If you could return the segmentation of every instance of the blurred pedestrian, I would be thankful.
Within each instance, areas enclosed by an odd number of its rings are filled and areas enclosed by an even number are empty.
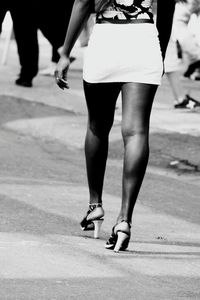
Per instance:
[[[38,71],[38,48],[37,33],[36,20],[32,10],[32,5],[26,1],[23,1],[15,3],[10,0],[5,1],[1,1],[0,8],[0,24],[2,25],[4,18],[8,10],[10,12],[13,24],[14,33],[18,51],[20,65],[21,67],[18,77],[15,82],[18,85],[26,87],[31,87],[33,78],[35,77]]]
[[[23,0],[16,4],[12,1],[7,0],[0,4],[0,29],[2,28],[2,24],[7,11],[10,12],[13,24],[15,40],[16,40],[19,57],[19,60],[21,67],[18,77],[15,82],[18,85],[26,87],[32,87],[33,78],[38,74],[39,52],[38,37],[37,33],[39,28],[50,43],[52,47],[52,51],[51,64],[41,72],[44,75],[54,75],[56,64],[60,58],[59,49],[63,45],[68,24],[74,0],[65,1],[61,0],[61,5],[55,5],[46,1],[41,3],[37,0],[28,2]],[[72,56],[70,59],[71,62],[76,59]]]
[[[200,0],[187,0],[184,3],[178,0],[175,8],[174,17],[174,34],[180,45],[182,52],[183,58],[188,66],[186,71],[184,72],[184,76],[190,79],[195,80],[200,80],[200,71],[199,73],[200,65],[200,46],[196,37],[194,33],[190,30],[189,23],[193,14],[200,15]]]
[[[174,108],[178,108],[182,109],[189,108],[193,108],[195,107],[200,106],[200,102],[190,96],[191,91],[185,88],[185,87],[182,83],[181,79],[185,65],[183,58],[182,51],[181,47],[178,41],[174,35],[174,25],[172,28],[172,32],[170,40],[167,49],[164,64],[165,69],[165,73],[170,85],[174,99]]]
[[[161,82],[163,71],[163,61],[171,31],[173,13],[175,2],[171,0],[166,1],[157,0],[157,23],[158,33],[154,23],[152,11],[153,0],[135,0],[131,1],[125,0],[105,0],[96,2],[96,20],[85,55],[83,71],[84,89],[88,111],[88,124],[85,145],[86,164],[90,196],[88,212],[81,222],[82,230],[94,230],[94,236],[98,238],[98,231],[104,216],[104,211],[102,205],[102,192],[109,144],[108,140],[114,117],[116,101],[120,92],[122,93],[122,136],[124,144],[124,160],[122,186],[122,199],[120,211],[110,237],[105,245],[106,249],[112,249],[116,252],[127,249],[130,239],[133,210],[144,178],[149,156],[149,122],[153,100],[158,86]],[[56,82],[61,89],[68,88],[67,73],[70,64],[69,59],[70,53],[78,37],[80,32],[88,18],[92,9],[92,0],[75,0],[74,6],[61,57],[58,63],[56,73]]]

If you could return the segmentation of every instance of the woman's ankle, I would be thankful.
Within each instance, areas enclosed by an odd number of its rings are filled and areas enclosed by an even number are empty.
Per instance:
[[[117,219],[116,224],[118,224],[122,222],[126,222],[130,224],[131,223],[131,219],[130,221],[129,218],[127,216],[123,215],[119,215]]]
[[[98,200],[100,201],[90,201],[89,204],[90,207],[102,207],[102,200]]]

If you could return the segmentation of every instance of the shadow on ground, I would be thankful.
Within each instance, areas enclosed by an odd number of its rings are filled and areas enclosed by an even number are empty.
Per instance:
[[[46,104],[31,101],[23,100],[23,99],[11,96],[4,95],[0,95],[0,124],[3,124],[12,121],[20,119],[27,119],[48,117],[55,116],[66,116],[68,115],[71,116],[76,114],[74,112],[55,107],[46,105]]]
[[[175,132],[169,133],[150,133],[150,154],[149,165],[152,166],[170,169],[174,170],[178,173],[184,173],[191,174],[189,173],[200,175],[200,157],[199,153],[200,145],[200,140],[196,137],[185,134],[180,134]],[[121,159],[123,156],[123,145],[121,141],[113,141],[110,146],[109,157],[112,159]]]

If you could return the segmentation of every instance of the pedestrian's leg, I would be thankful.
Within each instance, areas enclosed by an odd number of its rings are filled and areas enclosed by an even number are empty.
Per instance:
[[[85,143],[85,150],[87,173],[90,196],[90,204],[95,203],[102,203],[102,193],[105,169],[108,151],[108,143],[109,133],[113,123],[116,101],[120,92],[121,84],[117,83],[102,83],[98,84],[88,83],[84,82],[84,88],[86,99],[88,111],[88,123],[86,136]]]
[[[109,133],[113,123],[116,102],[122,85],[118,83],[101,83],[97,84],[84,82],[84,88],[88,111],[88,123],[85,144],[85,151],[87,175],[90,196],[89,203],[89,209],[80,224],[82,230],[94,230],[94,237],[98,239],[99,235],[100,227],[102,223],[104,215],[104,211],[102,207],[102,193],[104,178],[106,163],[108,152],[108,143]]]
[[[125,83],[122,87],[122,133],[124,145],[124,159],[122,185],[122,199],[120,212],[117,219],[116,225],[113,227],[111,235],[105,246],[108,249],[112,249],[116,252],[127,249],[129,243],[131,231],[130,232],[133,211],[145,173],[149,155],[149,124],[151,109],[157,86],[153,85],[137,83]]]
[[[150,116],[153,100],[157,89],[156,85],[136,83],[125,83],[122,87],[122,133],[124,145],[124,160],[123,173],[122,200],[121,209],[117,221],[117,223],[124,220],[131,224],[133,211],[136,201],[143,179],[148,161],[149,153],[149,126]]]
[[[182,102],[184,99],[186,94],[187,94],[185,90],[184,92],[184,87],[182,86],[180,76],[180,72],[176,71],[172,71],[174,72],[167,72],[166,75],[170,85],[172,92],[172,93],[174,97],[174,105],[175,105]]]
[[[40,7],[38,14],[38,26],[45,38],[49,41],[52,46],[52,57],[51,61],[54,63],[57,63],[60,57],[60,55],[58,51],[59,48],[63,46],[68,26],[69,22],[74,1],[75,0],[70,0],[66,1],[62,0],[60,2],[59,0],[59,5],[55,5],[55,3],[50,3],[47,7],[45,6]]]
[[[122,85],[122,133],[124,145],[124,159],[122,185],[122,199],[120,212],[117,219],[116,225],[113,227],[111,235],[105,246],[108,249],[112,249],[116,252],[127,249],[129,243],[131,231],[130,232],[133,211],[145,173],[149,155],[149,124],[151,109],[157,86],[153,85],[137,83],[126,83]]]
[[[11,9],[11,14],[13,21],[14,31],[17,45],[18,49],[19,59],[21,66],[20,79],[32,82],[32,80],[36,75],[38,71],[38,61],[39,51],[37,35],[37,27],[35,17],[33,13],[32,9],[26,6],[24,8],[20,7],[15,7]]]
[[[40,71],[40,75],[49,76],[54,76],[56,65],[59,61],[60,57],[59,49],[63,46],[68,26],[69,21],[74,0],[64,1],[59,1],[59,6],[54,4],[49,4],[47,8],[42,6],[39,10],[38,15],[38,26],[40,30],[44,36],[49,42],[51,44],[52,48],[51,62],[45,68]],[[70,57],[70,62],[72,62],[76,59],[74,57]]]

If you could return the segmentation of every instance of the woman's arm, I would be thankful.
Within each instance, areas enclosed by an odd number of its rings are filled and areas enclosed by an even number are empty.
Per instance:
[[[78,38],[81,31],[85,23],[88,19],[92,10],[92,6],[93,0],[75,0],[72,11],[71,16],[64,43],[60,59],[56,67],[55,73],[55,77],[57,85],[62,89],[69,88],[69,85],[67,81],[67,75],[70,64],[70,58],[69,60],[70,53],[75,43]]]
[[[157,0],[157,19],[156,23],[159,35],[161,50],[163,58],[164,59],[167,47],[171,33],[173,18],[174,11],[175,7],[175,0]]]
[[[85,23],[88,19],[90,15],[92,8],[92,0],[75,0],[73,7],[69,24],[61,55],[65,55],[65,56],[69,57],[71,51],[75,43],[78,38],[81,31]]]

